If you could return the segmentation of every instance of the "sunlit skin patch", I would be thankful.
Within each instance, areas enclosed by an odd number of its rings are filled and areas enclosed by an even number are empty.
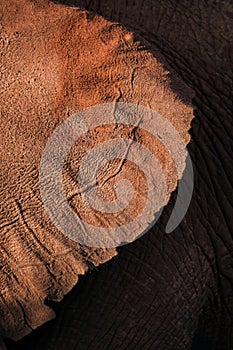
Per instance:
[[[44,206],[49,213],[50,218],[59,229],[66,235],[80,243],[89,246],[110,247],[127,244],[148,231],[157,220],[169,198],[168,184],[170,192],[174,188],[185,167],[185,159],[187,152],[185,145],[179,133],[170,122],[159,113],[145,107],[129,103],[105,103],[90,107],[74,114],[56,128],[47,143],[41,159],[40,180],[40,192]],[[107,182],[121,171],[126,161],[134,163],[142,170],[146,178],[148,188],[144,207],[140,206],[134,197],[139,190],[133,191],[135,187],[135,176],[131,179],[123,179],[117,182],[116,188],[118,195],[115,201],[106,201],[99,193],[98,186]],[[184,178],[179,183],[177,200],[173,211],[166,228],[167,233],[172,232],[182,219],[186,212],[192,196],[193,180],[191,159],[187,156],[188,166]],[[120,159],[117,171],[109,174],[106,170],[110,161]],[[90,208],[95,209],[91,211],[103,221],[105,217],[108,222],[98,226],[94,225],[95,221],[90,213]],[[77,195],[81,197],[83,206],[77,205],[77,211],[70,203]],[[91,225],[80,216],[85,217],[88,210],[87,218],[93,220]],[[136,202],[135,207],[129,207],[133,198]],[[135,218],[136,209],[137,205],[140,212]],[[103,173],[107,173],[105,179],[100,172],[101,167]],[[66,162],[66,173],[63,167]],[[111,220],[114,216],[117,220]],[[174,162],[173,167],[170,162]]]
[[[70,201],[70,204],[75,211],[85,222],[97,227],[107,228],[111,227],[113,228],[124,225],[137,218],[141,213],[145,205],[148,193],[148,189],[145,175],[143,173],[136,165],[131,162],[126,160],[121,169],[121,172],[111,178],[111,173],[113,173],[116,167],[110,165],[108,171],[105,175],[110,175],[110,178],[102,186],[101,183],[103,180],[103,173],[99,170],[101,180],[97,178],[97,188],[98,192],[104,200],[108,202],[115,201],[117,196],[115,189],[119,180],[128,179],[133,187],[134,193],[129,205],[124,210],[114,213],[106,213],[100,212],[92,208],[82,200],[81,193]],[[118,159],[116,160],[119,162],[122,160]]]
[[[83,199],[82,194],[90,188],[79,188],[77,180],[77,174],[79,166],[85,154],[92,148],[108,140],[116,138],[123,138],[133,140],[142,144],[154,154],[155,154],[160,163],[170,169],[166,178],[168,189],[172,190],[170,183],[177,177],[176,169],[170,154],[162,143],[147,131],[138,127],[121,124],[107,124],[92,129],[80,137],[72,147],[64,165],[63,172],[63,186],[66,196],[72,208],[80,218],[87,223],[98,227],[107,228],[111,227],[113,228],[127,224],[139,216],[144,208],[148,194],[148,189],[146,177],[142,170],[134,163],[125,159],[114,159],[98,170],[98,175],[95,181],[89,184],[89,187],[96,186],[99,195],[107,202],[115,201],[117,197],[116,189],[118,181],[127,179],[133,187],[133,196],[129,204],[124,210],[113,213],[105,213],[94,209]]]

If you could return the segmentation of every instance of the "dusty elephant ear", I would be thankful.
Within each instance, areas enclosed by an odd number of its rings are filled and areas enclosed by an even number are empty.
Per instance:
[[[109,22],[102,18],[78,9],[68,8],[45,1],[14,0],[9,2],[1,2],[0,9],[2,15],[0,44],[2,49],[0,71],[2,76],[1,83],[1,176],[0,191],[1,213],[0,226],[1,230],[0,243],[1,254],[0,259],[1,268],[0,285],[1,289],[0,320],[1,336],[17,340],[48,320],[54,317],[54,313],[45,303],[46,299],[59,301],[77,283],[78,275],[84,274],[90,266],[96,266],[107,261],[117,254],[115,249],[97,248],[86,247],[68,239],[52,224],[42,204],[38,183],[41,155],[48,139],[58,125],[71,115],[90,106],[110,102],[122,102],[139,104],[147,106],[163,115],[178,131],[186,145],[190,138],[188,132],[193,115],[191,103],[192,93],[173,71],[165,69],[166,62],[156,49],[152,54],[139,41],[135,41],[133,34],[128,32],[118,24]],[[64,169],[64,188],[66,195],[75,191],[74,174],[87,147],[92,148],[117,130],[110,125],[109,130],[96,128],[79,139],[71,150]],[[138,131],[135,137],[139,140],[144,138],[144,143],[158,156],[168,184],[167,201],[171,192],[176,187],[178,176],[169,152],[158,142],[154,144],[149,133]],[[128,163],[116,175],[116,181],[124,174],[134,171],[133,165]],[[80,203],[76,197],[71,204],[77,212],[81,211]],[[123,127],[116,131],[125,137],[132,132]],[[103,197],[106,193],[114,196],[106,183],[102,189]],[[110,164],[109,168],[103,170],[104,175],[117,165]],[[98,225],[101,219],[97,215],[94,224]],[[136,182],[134,174],[130,179]],[[92,214],[85,212],[83,216]],[[185,162],[185,156],[180,163]]]

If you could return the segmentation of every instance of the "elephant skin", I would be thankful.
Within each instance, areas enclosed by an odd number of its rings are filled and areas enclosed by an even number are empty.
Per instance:
[[[148,234],[131,244],[118,249],[118,256],[90,273],[88,278],[81,278],[78,284],[60,304],[50,303],[57,314],[56,320],[46,324],[18,343],[7,341],[8,349],[57,349],[61,350],[94,349],[176,349],[232,350],[233,346],[233,287],[232,194],[232,34],[232,5],[230,1],[203,0],[199,1],[151,0],[125,0],[115,1],[105,0],[103,1],[63,1],[64,5],[75,5],[95,12],[113,22],[119,22],[130,30],[141,35],[154,47],[158,47],[169,63],[195,92],[195,118],[192,123],[191,142],[188,148],[193,162],[195,178],[193,198],[187,214],[178,228],[170,235],[164,234],[164,228],[172,210],[175,194],[165,209],[161,218]]]
[[[147,106],[163,115],[179,132],[186,145],[190,139],[189,129],[193,114],[192,99],[194,95],[192,91],[167,63],[160,51],[121,26],[85,10],[64,6],[47,1],[12,0],[0,4],[1,16],[1,116],[2,120],[1,139],[1,253],[1,303],[0,336],[18,340],[55,316],[51,302],[58,302],[71,290],[78,280],[78,276],[85,274],[89,267],[96,267],[117,255],[116,248],[103,248],[87,247],[65,237],[51,222],[41,200],[38,181],[41,156],[47,140],[58,124],[62,122],[71,115],[90,106],[110,102],[138,103]],[[107,137],[102,129],[97,129],[83,137],[72,149],[64,171],[64,188],[67,195],[72,197],[75,190],[74,177],[78,159],[85,154],[87,147],[91,148],[96,146],[98,136],[101,142]],[[168,184],[167,202],[181,175],[176,170],[170,154],[161,144],[153,144],[149,133],[139,132],[135,136],[136,140],[142,139],[159,158]],[[80,215],[86,215],[98,225],[103,218],[82,209],[82,202],[76,198],[71,204]],[[128,167],[124,165],[119,176],[130,173]],[[181,168],[184,168],[186,155],[180,155]],[[129,131],[122,129],[121,134],[126,136]],[[140,205],[140,200],[135,209],[131,209],[132,214]],[[132,182],[136,182],[135,177],[131,175]],[[103,187],[104,192],[108,192],[107,187]],[[111,173],[111,167],[106,171]]]

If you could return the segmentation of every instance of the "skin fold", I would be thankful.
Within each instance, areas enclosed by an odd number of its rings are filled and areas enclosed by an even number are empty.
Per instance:
[[[57,349],[61,350],[92,349],[217,349],[231,349],[233,345],[233,286],[232,194],[232,101],[231,97],[232,77],[232,7],[229,1],[185,1],[177,2],[172,0],[158,1],[110,1],[62,1],[65,6],[75,5],[96,13],[113,22],[118,22],[147,41],[151,53],[158,48],[169,64],[195,93],[193,100],[195,115],[191,125],[191,141],[188,148],[194,166],[194,190],[190,207],[183,221],[172,234],[167,235],[164,230],[176,198],[175,192],[160,219],[148,233],[133,243],[117,249],[118,255],[97,269],[93,268],[61,302],[47,301],[48,305],[56,312],[57,317],[18,342],[6,340],[8,349]],[[176,84],[174,88],[178,94],[182,92],[183,87]]]

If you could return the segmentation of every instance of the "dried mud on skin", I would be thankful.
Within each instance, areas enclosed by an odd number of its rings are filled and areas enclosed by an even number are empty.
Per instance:
[[[171,70],[167,71],[164,67],[164,58],[154,49],[153,54],[130,33],[117,24],[109,22],[99,16],[78,9],[66,7],[45,1],[12,0],[0,3],[1,20],[0,25],[0,45],[1,49],[0,68],[1,124],[0,208],[0,336],[18,340],[43,323],[55,317],[53,310],[44,304],[45,299],[59,301],[77,283],[79,275],[85,274],[91,264],[96,266],[107,261],[117,254],[115,249],[100,249],[81,246],[65,237],[53,226],[42,205],[38,185],[38,176],[40,159],[47,140],[57,125],[76,112],[93,105],[108,102],[124,102],[139,103],[158,112],[167,118],[179,132],[186,144],[190,138],[188,132],[193,115],[193,109],[191,105],[192,93],[177,75]],[[152,146],[160,161],[169,185],[169,193],[176,188],[177,176],[173,162],[168,152],[159,143]],[[67,194],[73,191],[70,180],[77,168],[76,154],[84,152],[91,135],[86,135],[82,144],[77,141],[67,161],[64,172],[64,181]],[[104,140],[106,135],[98,130],[94,130],[88,147],[93,147]],[[130,164],[125,164],[114,181],[133,171]],[[136,135],[136,139],[144,138],[144,142],[152,145],[149,135]],[[110,191],[108,182],[101,190],[104,194],[108,191],[113,198],[115,193]],[[170,85],[170,80],[178,91],[183,91],[183,96],[178,95]],[[110,164],[108,172],[113,170],[114,164]],[[73,205],[78,210],[78,203],[74,200]],[[135,177],[131,175],[130,180],[135,182]],[[123,129],[122,133],[131,132]]]

